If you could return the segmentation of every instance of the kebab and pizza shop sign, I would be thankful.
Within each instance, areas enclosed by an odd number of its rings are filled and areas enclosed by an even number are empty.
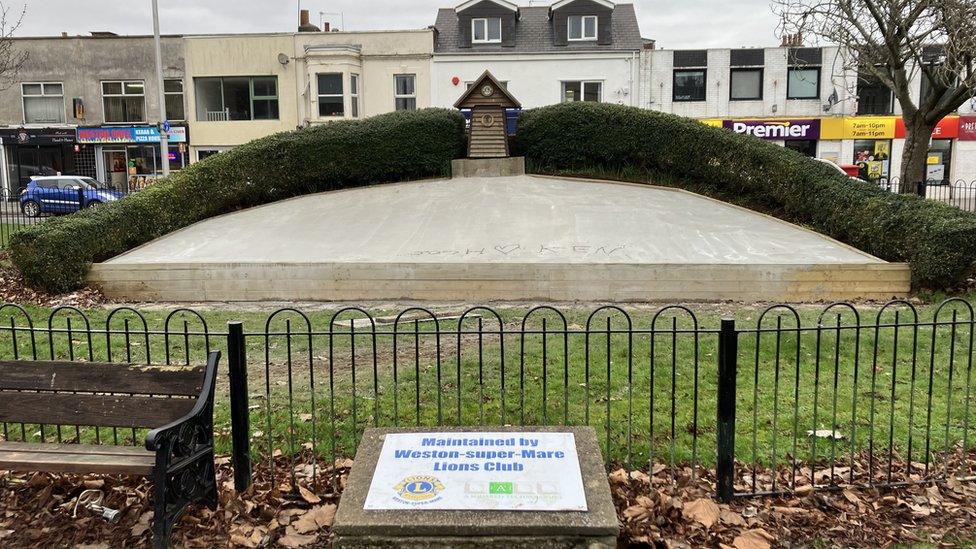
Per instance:
[[[573,433],[535,432],[514,433],[510,432],[456,433],[399,433],[386,435],[364,506],[364,510],[508,510],[531,511],[586,511],[587,507],[575,440]]]
[[[736,133],[750,135],[761,139],[772,140],[816,140],[820,138],[820,121],[816,119],[804,119],[800,120],[790,119],[765,119],[761,120],[725,120],[722,125]]]

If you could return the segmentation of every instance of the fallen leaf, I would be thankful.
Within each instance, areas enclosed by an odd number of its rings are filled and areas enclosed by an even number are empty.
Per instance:
[[[685,505],[682,512],[685,518],[699,522],[708,529],[720,519],[720,510],[717,504],[711,498],[701,498]]]
[[[841,493],[845,499],[851,503],[856,504],[861,504],[861,500],[853,491],[846,489]]]
[[[609,479],[611,483],[616,484],[626,484],[629,478],[628,474],[625,470],[621,468],[614,471],[609,474]]]
[[[639,504],[633,505],[627,508],[623,511],[623,515],[626,519],[634,521],[642,521],[648,519],[651,515],[651,509]]]
[[[772,538],[765,530],[758,528],[741,533],[733,541],[733,546],[737,549],[770,549]]]
[[[747,524],[744,518],[739,514],[735,512],[728,510],[723,510],[720,514],[720,521],[725,524],[732,526],[746,526]]]
[[[305,501],[311,504],[316,504],[321,502],[320,498],[312,492],[305,488],[299,485],[298,489],[301,496]]]
[[[795,496],[800,497],[804,497],[809,495],[814,492],[814,487],[811,483],[806,485],[798,486],[793,492]]]
[[[336,510],[336,506],[329,504],[315,507],[302,515],[293,525],[296,531],[301,534],[305,534],[318,529],[327,528],[331,526]]]
[[[318,537],[314,535],[305,535],[294,533],[290,533],[278,539],[277,543],[285,547],[300,547],[309,545],[314,543],[317,541]]]

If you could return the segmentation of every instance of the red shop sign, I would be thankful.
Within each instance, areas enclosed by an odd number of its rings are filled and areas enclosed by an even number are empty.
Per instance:
[[[956,116],[949,116],[940,121],[933,131],[931,137],[935,139],[950,139],[959,137],[959,127],[960,117]],[[896,119],[895,138],[904,138],[906,134],[904,122],[903,118],[899,117]]]
[[[966,116],[959,117],[958,138],[965,141],[976,141],[976,115],[970,115]]]

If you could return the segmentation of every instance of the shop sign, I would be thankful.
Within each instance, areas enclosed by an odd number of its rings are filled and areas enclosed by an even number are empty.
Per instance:
[[[751,135],[758,138],[770,140],[816,140],[820,138],[820,120],[816,119],[788,120],[728,120],[724,121],[724,127],[737,133]]]
[[[159,129],[155,126],[103,126],[99,127],[77,128],[77,139],[78,143],[99,144],[124,143],[160,143]],[[169,141],[175,143],[186,142],[186,127],[173,127],[168,134]]]
[[[934,139],[952,139],[959,137],[959,130],[960,118],[956,116],[952,116],[942,119],[933,130],[931,137]],[[896,120],[895,138],[905,138],[906,132],[903,118],[898,117]]]
[[[845,119],[845,137],[856,139],[892,139],[895,135],[896,121],[896,117],[853,117]]]
[[[720,128],[723,127],[723,119],[699,119],[698,121],[703,124],[707,126]]]
[[[75,143],[75,130],[67,128],[12,128],[10,129],[0,129],[0,139],[2,139],[4,144],[40,145],[51,144],[71,144]]]
[[[958,139],[964,141],[976,141],[976,115],[971,116],[963,116],[959,118],[958,129]]]

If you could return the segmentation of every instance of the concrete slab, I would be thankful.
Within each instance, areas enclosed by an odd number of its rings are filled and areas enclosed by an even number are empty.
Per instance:
[[[187,263],[287,263],[291,262],[444,263],[703,264],[792,264],[881,263],[878,259],[823,236],[766,216],[683,191],[636,185],[525,176],[424,181],[317,194],[279,202],[207,220],[164,237],[106,262],[112,264]]]
[[[164,237],[93,267],[89,280],[117,299],[190,301],[315,300],[581,300],[604,301],[759,300],[889,299],[909,292],[908,266],[885,262],[819,234],[764,215],[687,192],[644,185],[522,175],[510,177],[478,177],[393,184],[305,196],[210,219]]]
[[[436,428],[436,432],[572,432],[575,438],[588,510],[583,512],[479,511],[452,511],[414,510],[380,511],[363,509],[385,434],[396,432],[432,432],[430,428],[366,429],[357,451],[356,457],[336,514],[333,529],[337,537],[335,547],[353,549],[367,547],[422,547],[426,548],[489,547],[516,547],[530,549],[615,547],[619,526],[608,483],[601,451],[593,427],[494,427],[482,429],[466,427],[462,428]]]

